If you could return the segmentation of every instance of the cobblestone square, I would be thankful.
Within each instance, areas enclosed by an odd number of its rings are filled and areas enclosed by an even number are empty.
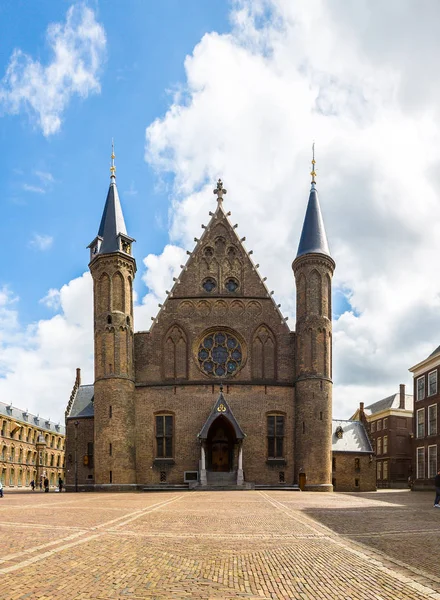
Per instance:
[[[340,598],[357,600],[440,599],[440,561],[438,555],[440,535],[440,510],[432,508],[432,494],[393,491],[359,494],[320,494],[273,491],[69,494],[7,491],[0,501],[0,596],[1,600],[100,599],[233,599],[329,599]]]

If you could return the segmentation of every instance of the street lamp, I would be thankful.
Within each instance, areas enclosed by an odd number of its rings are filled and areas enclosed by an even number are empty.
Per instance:
[[[78,492],[78,430],[79,422],[77,419],[74,423],[75,429],[75,450],[74,461],[75,483],[75,492]]]

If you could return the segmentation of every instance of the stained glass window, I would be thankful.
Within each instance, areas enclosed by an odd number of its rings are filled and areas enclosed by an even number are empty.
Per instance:
[[[197,355],[200,367],[205,374],[216,377],[223,377],[232,376],[241,368],[243,359],[241,344],[230,332],[216,331],[206,336],[200,344]]]

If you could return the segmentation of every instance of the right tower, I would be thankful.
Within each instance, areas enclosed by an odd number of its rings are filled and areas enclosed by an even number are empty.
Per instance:
[[[295,479],[305,491],[333,491],[331,478],[332,466],[332,326],[331,284],[336,262],[331,257],[317,194],[315,178],[315,160],[313,154],[311,189],[297,255],[292,265],[296,282],[297,299],[296,312],[296,364],[295,397],[296,410],[295,419]]]

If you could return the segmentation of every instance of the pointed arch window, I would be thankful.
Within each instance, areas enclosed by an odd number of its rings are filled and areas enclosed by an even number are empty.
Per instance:
[[[274,335],[266,325],[262,325],[258,329],[254,336],[252,350],[252,367],[253,377],[256,379],[275,379],[275,361],[276,347]]]
[[[169,331],[166,336],[165,343],[164,363],[165,379],[187,379],[187,341],[185,333],[183,331],[179,326],[175,325]]]

